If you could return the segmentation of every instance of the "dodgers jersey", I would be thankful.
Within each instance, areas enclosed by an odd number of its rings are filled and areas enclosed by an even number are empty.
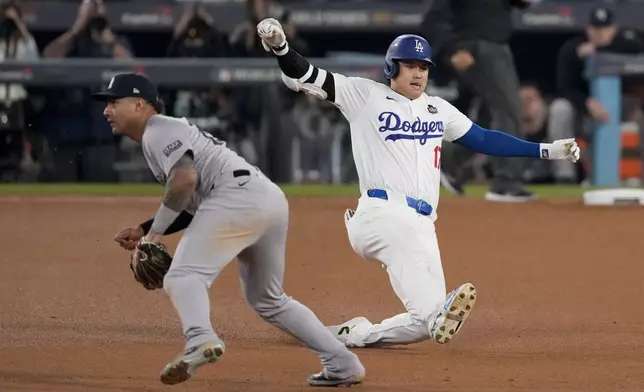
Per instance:
[[[142,139],[142,147],[145,158],[153,174],[160,183],[165,185],[171,169],[186,152],[191,151],[198,176],[198,184],[186,211],[194,214],[202,201],[212,190],[222,175],[238,169],[254,169],[251,165],[233,151],[229,149],[223,141],[189,123],[185,118],[177,118],[161,115],[154,115],[148,120]]]
[[[441,149],[443,139],[451,142],[463,136],[472,127],[472,121],[447,101],[441,98],[424,94],[413,101],[399,94],[386,85],[365,78],[349,77],[334,73],[335,100],[334,105],[338,107],[350,124],[353,154],[359,179],[360,190],[363,195],[369,189],[385,189],[428,202],[433,208],[432,218],[436,220],[436,213],[439,197]]]

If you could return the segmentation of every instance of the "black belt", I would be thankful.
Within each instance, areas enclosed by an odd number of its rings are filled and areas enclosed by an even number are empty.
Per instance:
[[[248,170],[244,169],[233,170],[233,177],[235,178],[243,176],[250,176],[251,174],[252,173]]]
[[[235,178],[245,176],[250,176],[251,174],[250,170],[244,169],[233,170],[233,177]],[[212,190],[215,188],[215,184],[213,184],[210,190]]]

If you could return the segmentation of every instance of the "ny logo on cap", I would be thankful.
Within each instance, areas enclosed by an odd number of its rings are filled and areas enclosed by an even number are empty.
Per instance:
[[[424,50],[422,43],[420,41],[416,39],[415,42],[415,48],[416,52],[421,52],[421,54]]]
[[[606,10],[602,9],[598,9],[600,10],[597,10],[596,15],[599,20],[604,21],[606,20],[608,15],[607,14]]]

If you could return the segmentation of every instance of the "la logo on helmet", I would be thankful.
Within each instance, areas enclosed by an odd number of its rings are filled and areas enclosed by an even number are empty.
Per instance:
[[[421,54],[424,50],[422,43],[417,39],[415,39],[415,48],[416,52],[421,52]]]

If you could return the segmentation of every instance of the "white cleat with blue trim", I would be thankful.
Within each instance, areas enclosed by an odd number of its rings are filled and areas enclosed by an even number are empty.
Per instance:
[[[439,310],[437,315],[433,323],[430,327],[430,336],[437,342],[441,344],[447,343],[456,336],[463,326],[475,304],[477,295],[476,288],[470,283],[466,283],[453,291],[448,295],[445,303]]]

